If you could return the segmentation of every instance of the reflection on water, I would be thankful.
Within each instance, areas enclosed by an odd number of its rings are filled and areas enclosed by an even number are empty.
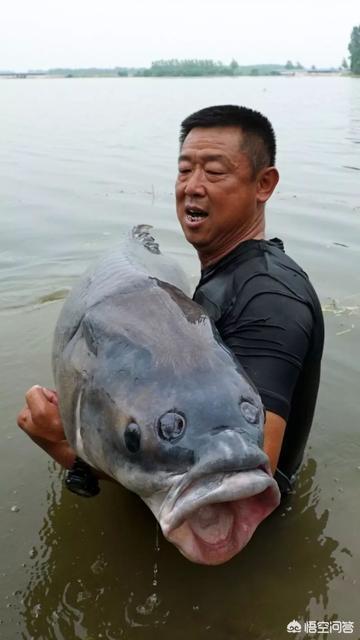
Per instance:
[[[64,640],[102,638],[113,640],[120,638],[203,638],[227,640],[238,638],[279,640],[286,637],[286,625],[291,619],[306,620],[314,606],[319,605],[327,615],[336,617],[336,611],[328,611],[327,593],[332,581],[342,575],[342,567],[334,557],[339,543],[323,533],[329,514],[318,512],[320,489],[313,480],[316,468],[315,461],[309,460],[303,470],[297,490],[260,528],[247,548],[227,565],[215,568],[194,565],[182,558],[178,551],[163,539],[152,516],[140,500],[120,487],[106,485],[98,499],[86,501],[63,490],[57,499],[55,490],[50,493],[48,512],[41,529],[40,542],[24,596],[22,613],[26,630],[24,638],[38,640]]]

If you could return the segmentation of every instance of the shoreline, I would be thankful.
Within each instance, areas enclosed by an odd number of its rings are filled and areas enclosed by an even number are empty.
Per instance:
[[[198,79],[205,78],[209,79],[230,78],[234,79],[251,78],[299,78],[310,77],[314,78],[319,77],[329,77],[360,78],[360,75],[340,72],[307,72],[290,74],[286,73],[272,74],[250,74],[226,75],[222,74],[216,75],[211,74],[195,75],[141,75],[126,75],[126,76],[114,74],[64,74],[8,73],[0,73],[0,80],[53,80],[64,79],[68,80],[81,79],[116,79],[120,80],[127,79],[171,79]]]

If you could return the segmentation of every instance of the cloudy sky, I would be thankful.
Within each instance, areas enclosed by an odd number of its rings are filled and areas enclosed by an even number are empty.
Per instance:
[[[234,57],[240,64],[273,63],[284,63],[289,59],[307,66],[339,66],[344,56],[348,55],[347,47],[353,25],[360,25],[360,0],[135,0],[4,0],[0,7],[0,70],[22,70],[59,67],[80,67],[149,66],[153,60],[175,58],[209,58],[227,63]]]

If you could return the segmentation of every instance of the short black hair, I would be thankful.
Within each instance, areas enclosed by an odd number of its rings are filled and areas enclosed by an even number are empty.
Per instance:
[[[186,137],[193,128],[198,127],[225,127],[232,126],[239,127],[243,135],[243,141],[240,149],[247,154],[252,164],[255,175],[262,169],[266,167],[275,165],[276,149],[276,140],[273,128],[269,120],[259,112],[243,106],[231,105],[219,105],[204,108],[190,115],[181,123],[180,138],[180,146],[182,146]]]

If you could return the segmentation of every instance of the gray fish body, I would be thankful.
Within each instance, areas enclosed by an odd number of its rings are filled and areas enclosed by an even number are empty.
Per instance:
[[[131,237],[114,252],[106,256],[85,275],[66,300],[55,331],[53,355],[53,367],[61,414],[67,438],[80,457],[96,468],[100,469],[143,498],[158,519],[165,536],[176,545],[185,556],[196,562],[218,564],[229,559],[244,546],[261,520],[277,506],[279,499],[277,486],[269,472],[267,458],[262,450],[263,430],[263,411],[260,397],[233,356],[222,343],[203,309],[188,297],[189,287],[180,267],[161,254],[147,227],[143,225],[134,229]]]

